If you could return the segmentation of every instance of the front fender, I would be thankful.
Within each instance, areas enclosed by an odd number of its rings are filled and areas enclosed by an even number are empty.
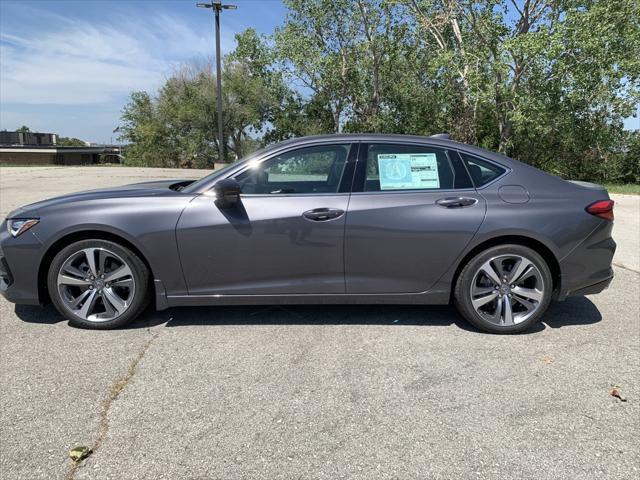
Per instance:
[[[178,219],[184,208],[193,197],[189,195],[174,195],[119,199],[102,199],[59,205],[49,211],[41,211],[41,222],[35,227],[33,232],[42,243],[39,262],[51,257],[66,241],[86,233],[94,232],[97,236],[101,235],[121,238],[136,248],[150,266],[154,278],[162,281],[168,293],[179,295],[187,292],[177,248],[175,230]]]

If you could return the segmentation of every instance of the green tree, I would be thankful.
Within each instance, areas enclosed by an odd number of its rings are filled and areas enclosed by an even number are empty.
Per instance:
[[[197,168],[212,167],[217,160],[218,142],[217,136],[216,83],[210,64],[189,64],[180,68],[169,77],[154,98],[146,92],[134,92],[122,113],[121,139],[131,144],[127,147],[126,163],[140,165]],[[251,133],[259,131],[264,122],[268,93],[261,78],[251,75],[247,66],[230,60],[223,71],[224,144],[227,157],[225,161],[234,161],[257,148],[257,142],[251,138]]]
[[[125,163],[131,165],[157,167],[164,166],[177,167],[178,163],[171,145],[167,129],[159,117],[157,107],[149,94],[145,92],[138,91],[131,94],[129,101],[123,109],[121,120],[120,139],[128,142],[125,157]]]
[[[340,132],[344,124],[350,101],[350,88],[354,81],[352,63],[355,56],[355,27],[353,19],[354,8],[351,0],[285,0],[289,12],[284,25],[276,30],[274,37],[276,58],[288,81],[298,88],[311,93],[309,102],[314,105],[313,110],[323,120],[322,125],[331,132]]]
[[[340,132],[383,132],[427,135],[448,131],[455,139],[498,151],[562,176],[595,181],[638,181],[638,133],[624,131],[623,119],[637,112],[640,96],[640,1],[628,0],[285,0],[289,13],[272,35],[260,36],[252,28],[237,35],[237,48],[226,58],[223,76],[225,118],[224,143],[231,160],[243,156],[260,142],[264,144],[300,135]],[[191,66],[174,73],[156,95],[134,94],[123,114],[125,138],[132,143],[128,160],[172,165],[193,166],[209,165],[216,155],[215,81],[209,66]]]
[[[252,78],[261,80],[261,103],[263,143],[271,143],[293,137],[323,133],[331,130],[332,118],[328,108],[313,98],[305,99],[301,94],[289,85],[291,78],[288,72],[282,66],[278,60],[277,52],[273,42],[268,38],[259,36],[254,29],[248,29],[236,36],[238,44],[234,52],[230,55],[230,59],[243,65],[248,69],[248,73]]]
[[[605,164],[618,156],[613,154],[625,140],[621,121],[634,111],[639,99],[638,51],[640,47],[639,12],[640,4],[632,0],[547,1],[543,0],[527,0],[520,2],[437,0],[411,0],[408,7],[424,37],[432,39],[433,62],[438,66],[446,86],[444,92],[457,92],[452,98],[460,108],[450,104],[448,110],[456,114],[450,121],[456,138],[498,150],[562,175],[604,179],[605,168],[598,172],[597,164]]]
[[[68,146],[70,147],[79,146],[83,147],[87,145],[86,144],[83,140],[77,138],[71,137],[58,137],[57,140],[57,145],[62,146]]]

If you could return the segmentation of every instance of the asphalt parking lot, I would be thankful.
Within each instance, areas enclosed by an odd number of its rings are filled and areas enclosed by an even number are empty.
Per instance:
[[[616,276],[610,288],[598,296],[574,298],[552,305],[539,329],[516,337],[481,334],[465,324],[453,308],[380,306],[176,308],[146,315],[129,328],[116,331],[87,331],[71,328],[52,308],[15,306],[0,298],[0,478],[5,479],[245,479],[510,478],[543,479],[639,478],[640,466],[640,197],[612,195],[617,204],[614,236],[619,246],[614,260]],[[0,215],[26,203],[61,193],[159,178],[191,178],[204,172],[106,167],[0,168]],[[68,458],[69,449],[78,445],[92,446],[95,452],[77,468]],[[616,385],[626,402],[609,395]]]

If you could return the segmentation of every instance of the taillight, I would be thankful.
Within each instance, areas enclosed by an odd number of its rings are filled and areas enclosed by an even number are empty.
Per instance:
[[[591,214],[610,221],[614,221],[614,212],[613,214],[614,201],[610,200],[602,200],[593,203],[586,207],[586,211]]]

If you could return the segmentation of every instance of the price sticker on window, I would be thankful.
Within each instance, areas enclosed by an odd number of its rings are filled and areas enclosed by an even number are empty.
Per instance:
[[[436,155],[435,153],[412,153],[400,154],[378,154],[377,158],[381,190],[393,190],[402,189],[406,190],[415,189],[438,189],[440,185]]]

